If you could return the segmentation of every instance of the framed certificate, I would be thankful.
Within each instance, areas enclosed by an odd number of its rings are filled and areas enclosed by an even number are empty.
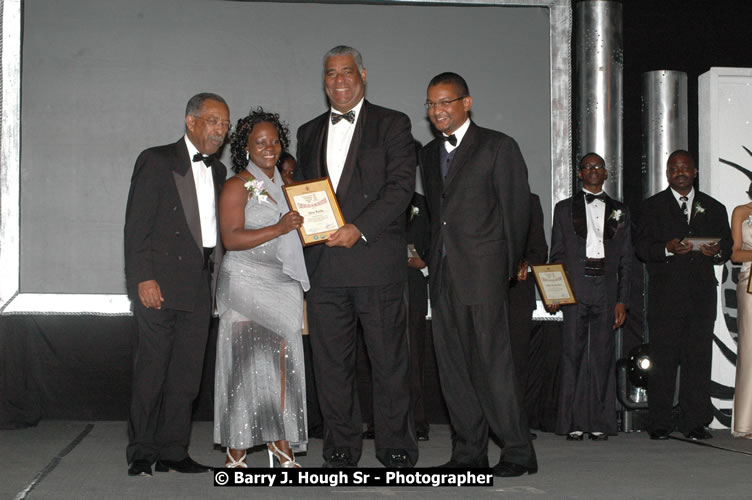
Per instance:
[[[304,219],[303,225],[298,230],[303,246],[308,246],[325,242],[329,236],[345,224],[344,219],[329,178],[325,177],[291,184],[283,186],[285,196],[291,209],[298,212]]]
[[[680,242],[684,245],[692,245],[692,251],[700,251],[700,245],[713,245],[719,242],[721,238],[693,237],[686,237]]]
[[[560,304],[558,305],[575,304],[576,300],[573,293],[564,268],[563,264],[549,264],[545,265],[535,265],[531,266],[542,299],[545,305]]]

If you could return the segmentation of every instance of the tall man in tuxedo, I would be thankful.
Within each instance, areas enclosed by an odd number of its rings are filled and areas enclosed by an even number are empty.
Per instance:
[[[679,430],[689,439],[707,439],[713,436],[704,428],[712,419],[710,392],[713,329],[717,311],[715,266],[724,263],[731,255],[732,241],[726,208],[713,198],[694,189],[693,184],[698,170],[691,155],[683,150],[676,150],[668,157],[666,172],[669,188],[643,201],[635,243],[637,256],[648,265],[648,322],[650,337],[650,351],[653,367],[648,380],[649,430],[651,439],[666,439],[673,430],[672,409],[677,367],[681,366],[679,394],[680,417]],[[683,240],[688,237],[718,238],[718,243],[694,246]]]
[[[230,126],[228,105],[217,94],[203,93],[190,98],[185,115],[186,133],[176,143],[147,149],[139,155],[133,172],[127,206],[124,235],[126,283],[138,331],[138,340],[134,360],[127,454],[130,475],[151,475],[151,464],[156,462],[156,471],[203,472],[211,469],[192,461],[187,452],[191,428],[192,403],[198,393],[213,304],[214,279],[223,253],[217,225],[217,198],[226,177],[226,167],[213,156],[222,145]]]
[[[526,166],[516,141],[503,133],[479,127],[468,118],[473,101],[464,78],[454,73],[442,73],[433,78],[428,85],[426,105],[429,119],[440,135],[421,150],[420,159],[430,220],[431,240],[428,260],[435,349],[441,384],[453,431],[451,459],[445,467],[488,467],[488,439],[489,429],[504,442],[503,457],[493,469],[494,474],[504,477],[537,472],[537,462],[517,384],[508,328],[508,289],[510,277],[515,275],[524,251],[529,222],[529,191]]]
[[[563,306],[564,320],[556,433],[568,436],[568,440],[581,441],[586,431],[592,440],[602,441],[617,433],[616,409],[615,354],[614,331],[624,323],[629,300],[632,256],[631,221],[626,205],[609,197],[601,188],[608,177],[604,159],[595,153],[587,153],[579,162],[578,177],[582,182],[582,191],[556,205],[553,220],[550,261],[564,264],[577,304]],[[549,312],[556,312],[558,305],[548,307]]]
[[[331,109],[298,129],[298,173],[304,179],[330,177],[346,223],[323,244],[307,247],[305,255],[312,286],[307,296],[309,326],[318,392],[325,428],[323,453],[326,467],[356,466],[362,450],[362,422],[357,394],[356,359],[356,328],[359,320],[371,364],[373,377],[375,441],[377,458],[387,467],[410,467],[418,460],[418,451],[411,417],[408,378],[408,347],[406,333],[406,309],[403,296],[407,271],[406,264],[405,211],[414,191],[415,177],[415,154],[409,118],[402,113],[374,105],[364,99],[366,74],[360,53],[351,47],[337,46],[324,56],[324,85]]]

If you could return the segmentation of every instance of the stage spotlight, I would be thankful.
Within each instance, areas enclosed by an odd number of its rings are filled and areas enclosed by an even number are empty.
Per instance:
[[[642,388],[646,388],[647,386],[649,375],[652,370],[652,362],[649,355],[649,344],[642,344],[630,350],[629,357],[629,365],[628,372],[629,380],[632,386]]]

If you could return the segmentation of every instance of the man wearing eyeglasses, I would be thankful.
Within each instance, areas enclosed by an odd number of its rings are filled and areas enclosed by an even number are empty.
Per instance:
[[[441,384],[454,432],[451,460],[442,467],[488,467],[488,438],[489,430],[504,442],[503,457],[493,469],[495,475],[507,477],[537,473],[537,462],[517,384],[508,328],[508,280],[515,275],[524,252],[529,222],[529,191],[526,166],[516,141],[505,134],[477,126],[468,118],[473,103],[465,79],[454,73],[443,73],[431,79],[427,91],[426,107],[429,118],[439,135],[421,150],[420,159],[430,219],[431,237],[429,261],[434,340]]]
[[[352,47],[336,46],[324,55],[324,86],[331,108],[298,129],[298,173],[302,179],[330,178],[346,223],[323,244],[306,247],[305,255],[311,283],[307,298],[309,328],[319,402],[325,426],[323,453],[326,468],[356,467],[362,451],[362,424],[356,384],[356,331],[360,323],[372,369],[376,457],[387,467],[412,467],[419,457],[414,427],[409,414],[410,403],[405,294],[407,278],[405,212],[414,192],[416,160],[409,118],[405,114],[370,103],[365,97],[366,73],[360,53]]]
[[[151,475],[153,462],[160,473],[172,470],[187,473],[207,472],[210,468],[192,461],[187,451],[191,428],[192,403],[198,393],[213,304],[216,275],[223,252],[217,225],[217,197],[226,177],[226,168],[215,156],[230,129],[229,110],[225,100],[215,94],[203,93],[190,98],[185,115],[186,132],[176,143],[147,149],[139,155],[133,172],[127,206],[124,235],[126,284],[138,332],[134,358],[127,455],[129,476]]]
[[[602,189],[608,174],[603,158],[595,153],[588,153],[580,160],[577,176],[582,182],[582,190],[572,197],[561,201],[555,207],[553,220],[550,261],[564,264],[577,304],[562,306],[564,318],[560,375],[560,389],[557,411],[556,433],[567,436],[568,441],[582,441],[586,432],[593,441],[606,441],[609,435],[617,435],[614,331],[625,322],[630,290],[632,251],[630,215],[626,205],[608,196]],[[552,313],[558,311],[558,304],[546,307]]]

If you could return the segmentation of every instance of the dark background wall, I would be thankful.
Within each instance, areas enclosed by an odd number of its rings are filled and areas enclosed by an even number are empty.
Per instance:
[[[696,0],[625,0],[623,6],[624,61],[624,198],[635,215],[642,197],[641,176],[641,81],[643,72],[666,69],[686,72],[688,76],[689,130],[689,150],[697,159],[698,147],[698,77],[713,67],[752,67],[752,2],[737,0],[700,1]],[[703,175],[704,165],[699,165],[699,176]]]

